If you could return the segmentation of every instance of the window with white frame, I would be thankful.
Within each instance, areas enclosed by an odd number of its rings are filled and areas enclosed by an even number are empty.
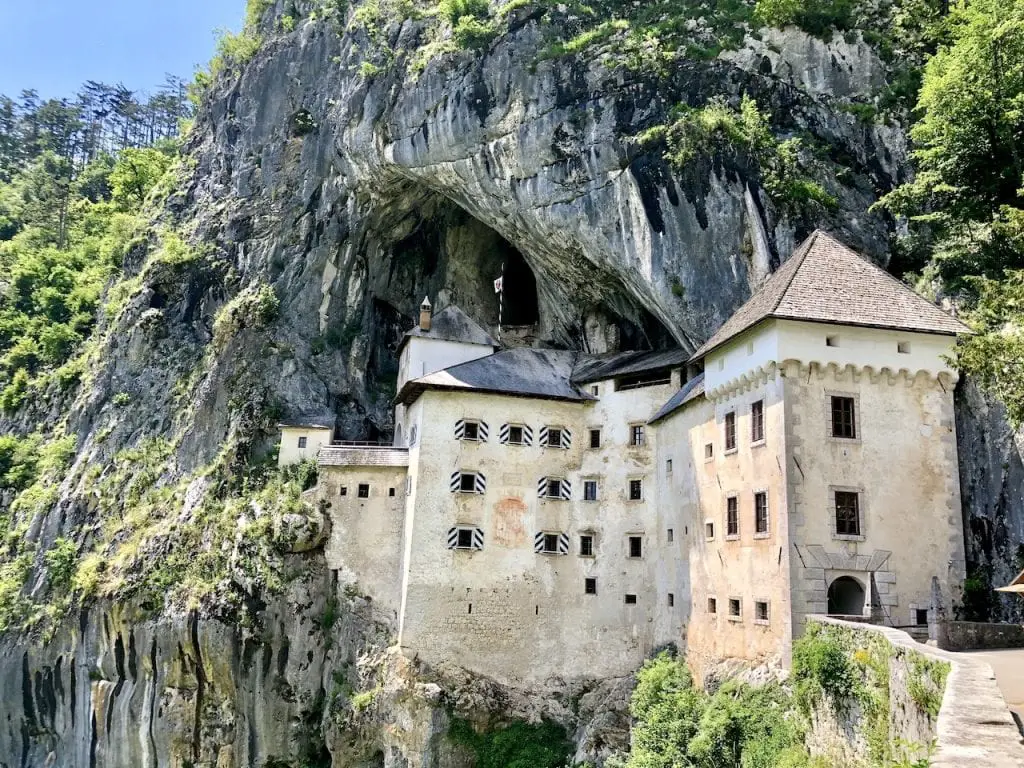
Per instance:
[[[302,436],[298,438],[298,448],[303,449],[307,448],[308,440],[307,436]]]
[[[630,445],[633,447],[642,447],[646,445],[646,441],[645,426],[641,423],[635,423],[630,425]]]
[[[594,534],[590,533],[581,534],[579,538],[579,557],[595,557],[594,538],[595,540]]]
[[[598,501],[598,481],[595,479],[588,479],[583,482],[584,501]]]

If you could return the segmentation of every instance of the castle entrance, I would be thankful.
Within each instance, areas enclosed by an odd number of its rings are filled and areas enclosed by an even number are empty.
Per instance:
[[[863,615],[865,603],[865,591],[861,584],[855,579],[849,576],[841,576],[833,581],[829,587],[827,596],[828,602],[828,615],[845,615],[850,616]]]

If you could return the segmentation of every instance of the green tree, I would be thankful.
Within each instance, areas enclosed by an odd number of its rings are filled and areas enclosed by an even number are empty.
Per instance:
[[[124,209],[138,208],[142,204],[149,193],[171,165],[171,157],[166,151],[153,147],[137,149],[127,149],[121,152],[113,169],[108,176],[114,202]]]

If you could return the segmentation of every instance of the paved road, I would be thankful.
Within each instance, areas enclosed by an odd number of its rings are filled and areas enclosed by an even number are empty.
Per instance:
[[[1024,722],[1024,649],[1000,649],[981,651],[969,651],[961,653],[983,660],[991,666],[995,675],[998,686],[1008,706],[1018,716],[1018,723]]]

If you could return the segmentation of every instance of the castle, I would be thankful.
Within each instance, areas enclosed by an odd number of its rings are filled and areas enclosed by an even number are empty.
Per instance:
[[[698,672],[723,659],[786,665],[806,614],[856,615],[899,626],[926,624],[935,593],[952,602],[965,575],[953,399],[957,375],[946,360],[963,325],[823,232],[815,232],[695,355],[681,350],[600,355],[536,348],[501,349],[492,337],[454,305],[436,314],[425,300],[419,324],[402,340],[393,446],[335,443],[332,424],[282,424],[281,463],[316,458],[320,468],[316,497],[327,502],[332,525],[327,554],[331,567],[398,627],[398,642],[406,652],[434,665],[449,662],[508,683],[526,684],[579,675],[611,676],[629,673],[660,645],[677,644]]]

